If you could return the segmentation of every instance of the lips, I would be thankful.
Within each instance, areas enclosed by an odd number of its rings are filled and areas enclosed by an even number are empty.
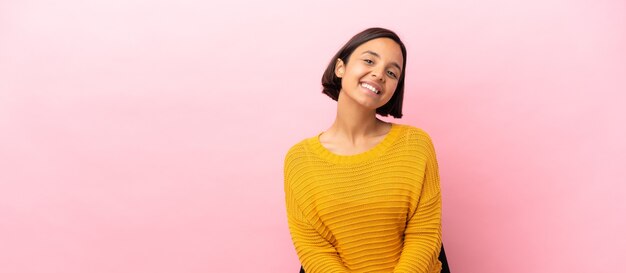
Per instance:
[[[373,82],[368,81],[364,81],[360,83],[360,87],[361,86],[371,91],[375,94],[379,94],[378,95],[382,92],[382,87],[379,85]]]

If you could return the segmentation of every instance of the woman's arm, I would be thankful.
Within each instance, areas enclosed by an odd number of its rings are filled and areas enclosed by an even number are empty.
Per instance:
[[[285,157],[284,172],[284,186],[288,223],[289,228],[292,240],[301,263],[307,273],[322,273],[349,272],[349,270],[345,267],[334,246],[315,228],[314,224],[319,223],[319,218],[305,214],[297,201],[303,196],[297,196],[293,189],[293,185],[298,183],[302,177],[303,168],[307,163],[306,159],[306,154],[299,145],[295,145],[289,151]]]
[[[306,273],[322,273],[349,272],[342,262],[333,245],[331,244],[317,232],[303,214],[295,201],[287,184],[285,190],[286,196],[288,225],[297,254],[304,268]]]
[[[438,166],[433,145],[429,137],[426,137],[425,145],[427,157],[426,165],[422,189],[415,213],[410,217],[405,230],[404,245],[400,260],[394,269],[394,273],[407,272],[429,272],[432,266],[438,263],[438,257],[441,246],[441,196]]]

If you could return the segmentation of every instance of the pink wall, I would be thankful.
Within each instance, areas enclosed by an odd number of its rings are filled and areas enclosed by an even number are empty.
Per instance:
[[[124,273],[129,272],[296,272],[299,265],[289,237],[284,211],[282,172],[283,155],[293,143],[327,128],[334,118],[335,104],[320,93],[319,78],[330,57],[351,35],[373,25],[395,29],[404,39],[409,51],[405,118],[395,121],[425,128],[434,138],[440,162],[444,203],[444,241],[454,273],[539,272],[622,272],[626,266],[625,171],[626,109],[626,2],[606,0],[586,1],[547,0],[523,1],[318,1],[314,4],[296,4],[292,1],[76,1],[0,1],[0,272]]]

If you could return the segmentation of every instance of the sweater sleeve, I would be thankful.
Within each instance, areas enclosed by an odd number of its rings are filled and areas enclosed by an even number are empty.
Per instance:
[[[427,158],[423,182],[420,196],[415,211],[408,221],[404,234],[404,244],[400,259],[398,263],[394,269],[394,273],[409,273],[418,272],[423,273],[435,271],[441,266],[438,258],[441,246],[441,202],[440,181],[437,162],[433,145],[429,137],[426,137],[425,143]]]
[[[292,188],[292,180],[301,172],[298,171],[298,164],[294,164],[294,158],[293,153],[289,152],[285,159],[284,180],[284,185],[286,204],[288,224],[292,240],[301,263],[306,273],[321,273],[350,272],[344,265],[337,251],[333,245],[317,231],[298,205],[297,199]]]
[[[293,198],[292,194],[287,194],[287,215],[289,228],[294,246],[305,272],[310,273],[349,272],[342,262],[334,246],[318,233],[304,216]]]

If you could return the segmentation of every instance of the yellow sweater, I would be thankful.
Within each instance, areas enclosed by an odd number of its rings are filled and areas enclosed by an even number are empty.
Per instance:
[[[429,136],[425,131],[408,125],[392,124],[391,130],[380,143],[368,151],[355,155],[345,156],[334,154],[320,144],[319,135],[304,140],[292,147],[285,156],[284,183],[289,230],[299,259],[307,273],[360,272],[441,272],[441,264],[438,258],[441,245],[441,198],[437,163],[434,148]]]

